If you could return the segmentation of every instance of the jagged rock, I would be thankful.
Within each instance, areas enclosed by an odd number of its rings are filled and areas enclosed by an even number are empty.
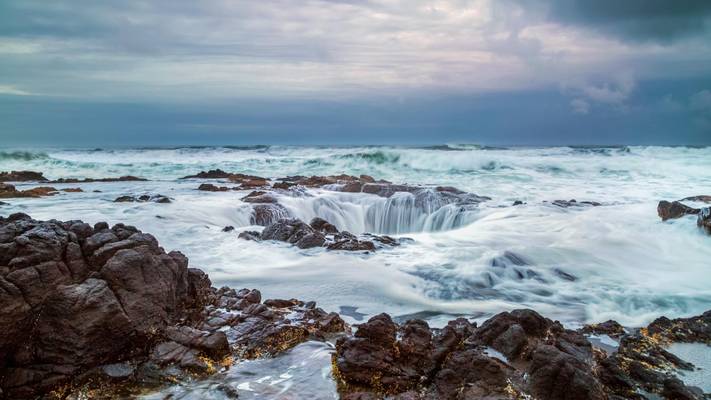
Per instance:
[[[337,228],[332,224],[325,220],[321,218],[315,217],[310,221],[309,225],[314,229],[324,234],[335,234],[339,232]]]
[[[92,227],[79,221],[36,221],[23,214],[14,214],[7,218],[0,218],[0,265],[8,266],[0,269],[0,323],[3,327],[0,337],[0,386],[7,398],[34,397],[74,378],[79,371],[113,360],[141,353],[157,333],[186,313],[188,305],[205,301],[190,297],[193,275],[188,273],[186,258],[177,252],[165,253],[154,238],[131,227],[118,224],[111,228],[105,223],[99,223]]]
[[[229,173],[219,169],[214,169],[216,170],[202,171],[195,175],[186,176],[180,179],[226,179],[232,182],[240,183],[243,188],[248,188],[259,187],[268,185],[268,181],[264,178],[257,176],[249,175],[238,173]]]
[[[709,234],[711,234],[711,207],[706,207],[701,209],[698,215],[697,220],[697,226],[705,230]]]
[[[264,191],[253,191],[241,199],[243,201],[249,203],[277,203],[277,199],[269,193]]]
[[[684,198],[678,201],[689,201],[698,202],[711,203],[711,195],[698,195],[696,196],[692,196]]]
[[[48,181],[41,172],[29,171],[23,171],[0,172],[0,182],[13,182],[36,181]]]
[[[288,210],[278,203],[269,203],[265,204],[254,204],[252,207],[252,214],[249,222],[254,225],[267,226],[277,222],[282,219],[291,218]]]
[[[170,198],[162,195],[142,195],[137,197],[135,196],[125,195],[119,197],[114,200],[114,202],[144,202],[167,203],[171,203]]]
[[[569,200],[554,200],[551,204],[559,207],[566,208],[570,207],[587,206],[601,206],[602,204],[598,202],[592,201],[583,201],[579,202],[574,199]]]
[[[579,331],[584,334],[588,334],[607,335],[614,338],[618,338],[626,333],[624,327],[617,322],[612,320],[610,320],[597,324],[592,324],[586,325]]]
[[[0,183],[0,198],[32,198],[46,196],[50,196],[54,195],[58,193],[57,189],[50,187],[36,187],[31,189],[23,190],[18,190],[12,185],[4,183]]]
[[[297,219],[281,219],[271,224],[262,231],[261,236],[261,240],[273,240],[282,241],[294,244],[300,248],[304,248],[321,247],[325,242],[325,236],[302,221]]]
[[[122,176],[115,178],[86,178],[82,179],[72,178],[61,178],[53,181],[49,181],[49,183],[79,183],[114,182],[147,181],[147,179],[128,175],[129,176]]]
[[[661,319],[650,325],[643,335],[627,334],[614,320],[586,328],[590,331],[604,332],[621,337],[619,350],[610,355],[593,347],[581,333],[565,329],[560,323],[549,320],[530,310],[515,310],[495,315],[477,329],[463,319],[452,321],[444,330],[430,329],[424,321],[412,320],[398,326],[384,313],[359,326],[354,336],[341,338],[337,343],[333,366],[341,398],[356,399],[375,399],[384,397],[396,399],[508,399],[533,398],[557,400],[598,399],[643,399],[640,390],[658,394],[667,399],[703,399],[703,394],[699,390],[686,386],[671,373],[674,368],[688,369],[692,366],[663,349],[656,338],[681,336],[681,340],[708,341],[711,311],[702,316],[672,321]],[[489,356],[488,347],[501,352],[506,359]]]
[[[197,190],[203,191],[218,192],[223,192],[231,190],[231,188],[223,186],[219,187],[213,184],[208,183],[204,183],[199,186]]]
[[[328,244],[327,249],[330,250],[358,251],[374,251],[376,248],[373,242],[355,239],[344,239]]]
[[[261,239],[260,235],[261,236],[260,232],[254,231],[244,231],[239,233],[238,238],[246,240],[256,241],[260,241]]]
[[[216,170],[202,171],[197,174],[186,176],[180,179],[225,179],[233,175],[220,169],[214,169]]]
[[[664,221],[671,219],[679,218],[685,215],[693,215],[698,214],[700,210],[685,205],[677,201],[670,202],[666,201],[660,201],[657,207],[657,211],[660,218]]]

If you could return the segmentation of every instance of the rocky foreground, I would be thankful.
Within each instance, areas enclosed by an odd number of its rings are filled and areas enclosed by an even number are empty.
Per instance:
[[[81,221],[37,221],[22,213],[0,218],[0,391],[0,398],[13,399],[42,398],[123,398],[211,375],[247,358],[272,357],[306,340],[336,340],[332,372],[342,399],[645,399],[652,393],[667,399],[704,399],[700,389],[685,386],[673,371],[695,368],[664,349],[670,342],[697,342],[711,345],[711,311],[695,318],[671,320],[662,317],[643,329],[628,331],[613,321],[573,331],[528,309],[498,314],[479,326],[461,317],[441,329],[432,329],[423,320],[410,320],[400,326],[384,313],[357,327],[354,334],[339,316],[298,300],[263,300],[257,290],[214,289],[205,273],[189,267],[187,258],[178,252],[164,252],[154,237],[128,225],[99,223],[91,226]],[[615,349],[598,347],[589,341],[589,334],[607,335],[620,343]],[[239,391],[225,385],[218,396],[237,399]]]

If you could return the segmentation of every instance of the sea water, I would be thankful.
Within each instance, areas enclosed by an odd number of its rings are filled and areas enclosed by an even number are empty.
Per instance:
[[[29,170],[42,171],[47,178],[97,178],[133,175],[149,179],[145,182],[90,183],[53,185],[58,188],[81,187],[84,193],[61,193],[51,197],[5,200],[9,205],[0,206],[0,216],[22,211],[38,219],[81,219],[87,222],[127,223],[156,236],[165,250],[179,250],[189,257],[191,265],[206,270],[216,286],[259,288],[265,298],[296,298],[315,301],[327,311],[343,311],[348,322],[357,322],[384,311],[402,319],[412,316],[423,317],[436,326],[458,315],[482,319],[504,310],[529,307],[549,317],[573,325],[614,319],[627,326],[640,326],[661,315],[677,317],[695,315],[711,308],[711,238],[697,228],[692,216],[662,223],[656,212],[657,201],[711,193],[711,148],[667,147],[603,147],[493,148],[452,144],[425,148],[387,147],[286,147],[280,146],[117,149],[0,149],[0,171]],[[261,229],[250,225],[251,206],[239,200],[249,191],[205,192],[196,190],[201,181],[178,178],[214,168],[272,178],[294,175],[364,174],[398,183],[451,186],[492,199],[464,212],[451,205],[438,204],[436,198],[416,203],[410,194],[400,193],[390,198],[317,189],[305,190],[302,197],[279,196],[279,200],[293,215],[304,220],[319,216],[352,233],[382,233],[409,239],[401,246],[368,254],[296,248],[284,243],[242,241],[236,237],[239,231]],[[146,193],[167,195],[174,200],[169,204],[112,202],[119,195],[138,195]],[[552,200],[599,201],[600,207],[557,207]],[[17,183],[19,189],[34,187],[37,183]],[[237,228],[232,232],[221,232],[228,224]]]

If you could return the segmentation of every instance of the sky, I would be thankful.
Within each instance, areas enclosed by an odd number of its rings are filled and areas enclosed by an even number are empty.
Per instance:
[[[579,144],[656,144],[711,145],[711,0],[475,0],[471,1],[367,0],[215,0],[193,1],[1,0],[0,5],[0,146],[41,145],[85,146],[267,144],[392,144],[461,143],[539,145]]]

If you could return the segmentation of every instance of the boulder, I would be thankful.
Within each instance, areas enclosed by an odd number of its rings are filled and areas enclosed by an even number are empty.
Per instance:
[[[667,201],[661,201],[658,203],[657,210],[658,214],[662,221],[679,218],[686,215],[694,215],[699,213],[699,209],[696,209],[685,205],[678,201],[669,202]]]
[[[165,253],[154,238],[131,227],[119,224],[111,228],[103,222],[92,227],[79,221],[36,221],[23,214],[14,214],[7,218],[0,217],[0,244],[3,248],[0,264],[7,266],[0,269],[0,323],[3,327],[0,338],[0,387],[7,398],[34,397],[75,378],[79,372],[105,363],[143,353],[152,340],[170,324],[186,315],[190,306],[204,303],[207,299],[195,299],[197,295],[206,296],[205,291],[189,290],[202,283],[192,282],[199,277],[188,272],[187,259],[178,252]]]
[[[261,240],[274,240],[286,242],[293,244],[300,248],[304,248],[321,247],[325,242],[325,238],[323,234],[317,231],[307,224],[300,220],[296,219],[281,219],[269,225],[261,232]]]

